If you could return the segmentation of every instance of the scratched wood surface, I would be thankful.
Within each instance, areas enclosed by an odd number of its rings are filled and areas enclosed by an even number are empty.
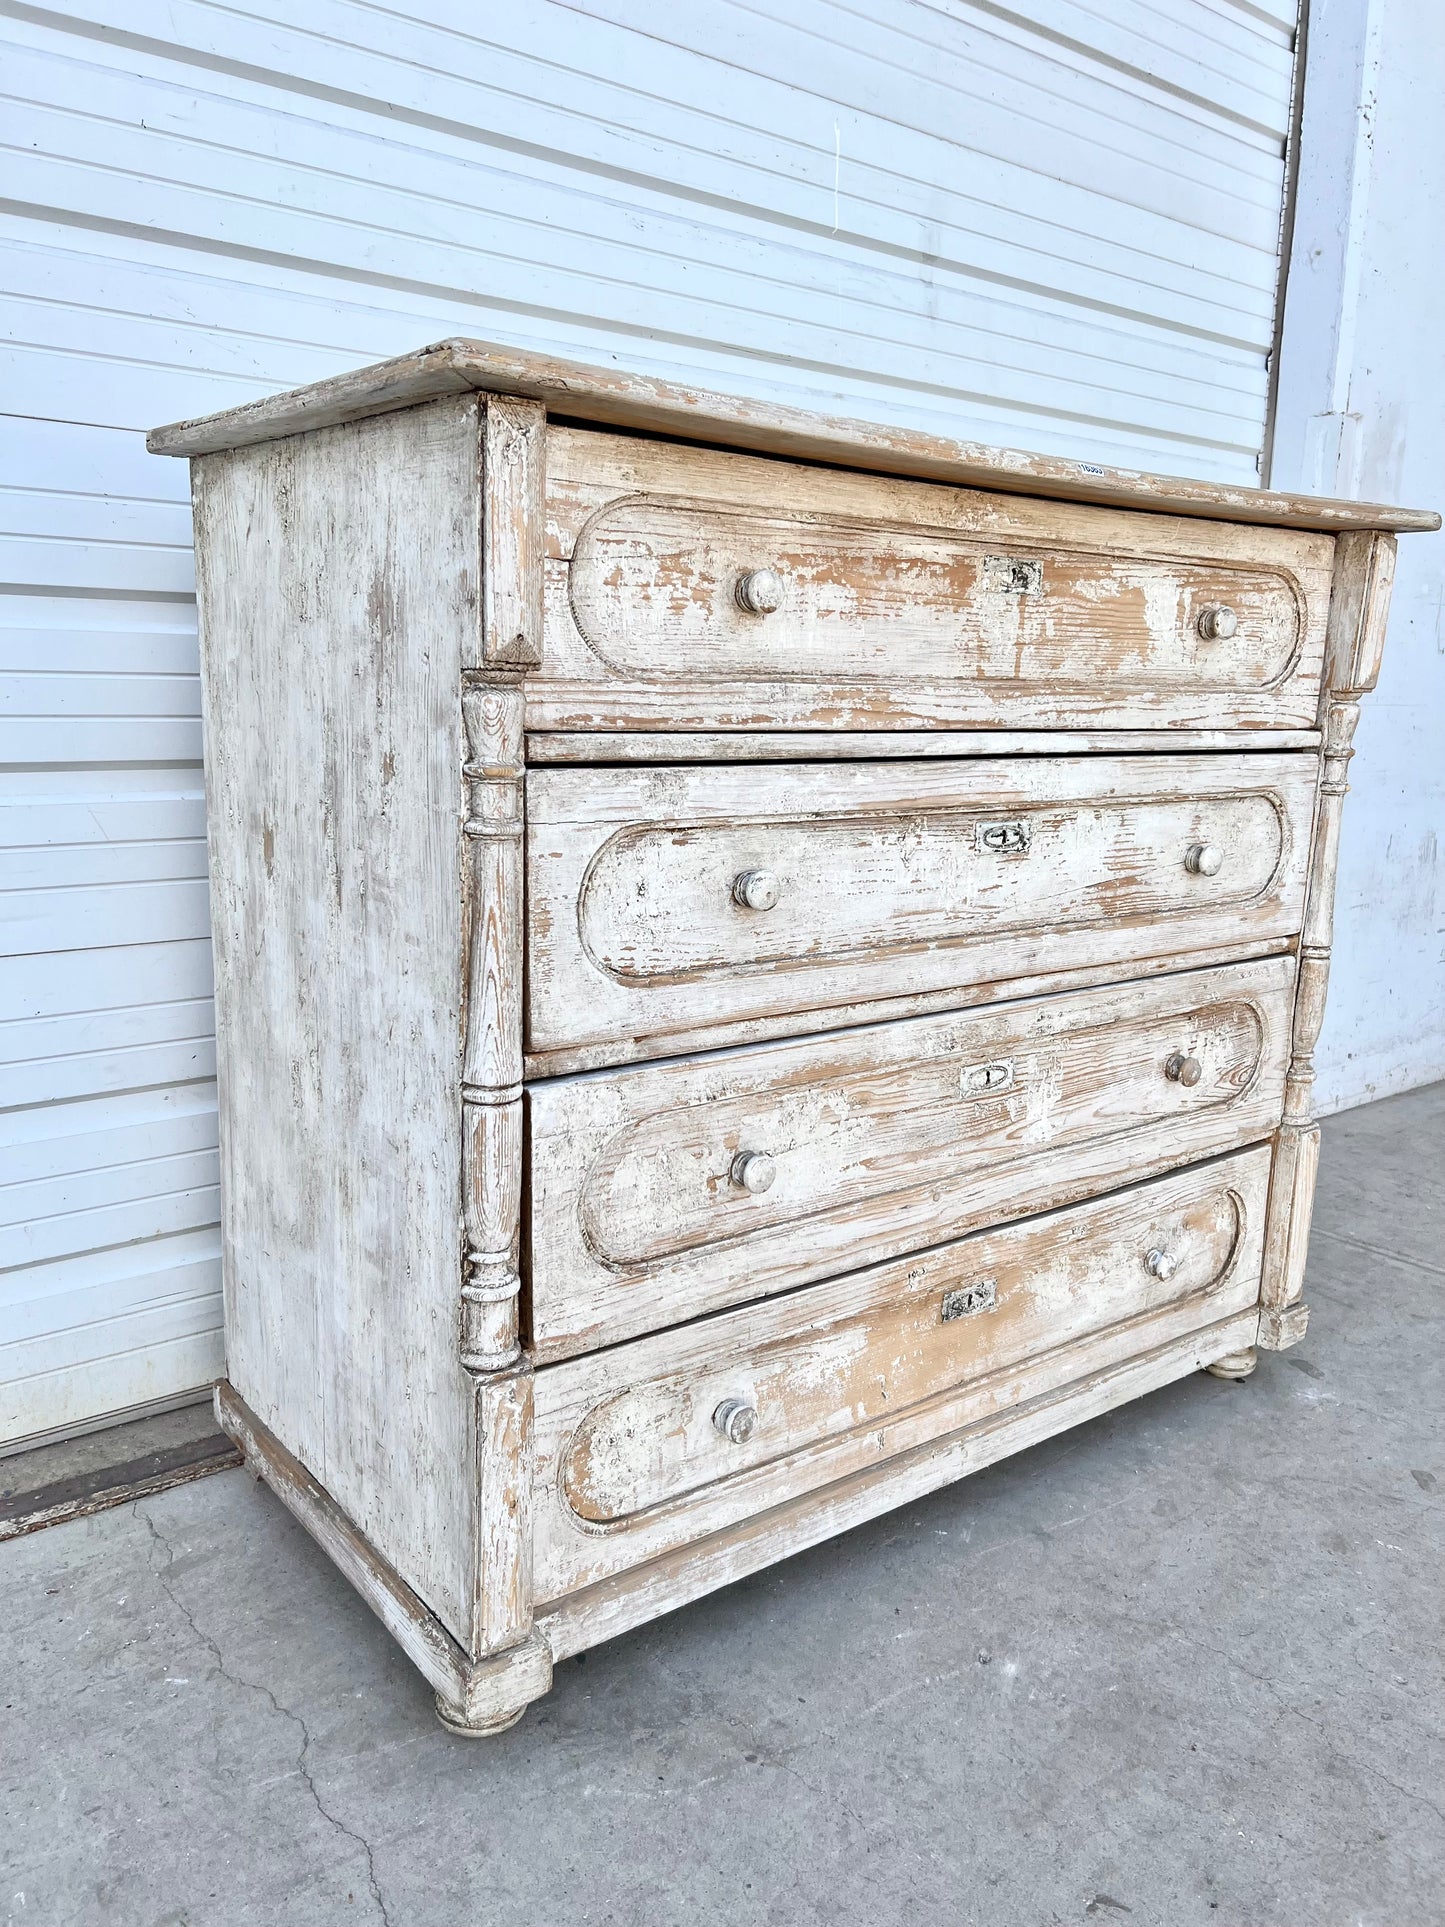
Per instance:
[[[198,461],[195,475],[220,1085],[227,1373],[244,1402],[321,1484],[371,1544],[465,1646],[472,1612],[470,1392],[458,1358],[462,973],[460,666],[476,643],[477,403],[470,397]]]
[[[473,343],[454,343],[152,438],[194,462],[218,1001],[229,1375],[222,1422],[430,1678],[453,1729],[497,1732],[546,1688],[559,1658],[1195,1368],[1249,1369],[1254,1346],[1296,1343],[1317,1145],[1310,1058],[1323,1012],[1342,802],[1359,700],[1377,675],[1395,551],[1387,530],[1435,526],[1434,516],[1112,473],[724,399]]]
[[[767,401],[714,393],[612,367],[588,365],[496,343],[455,337],[404,355],[196,420],[173,423],[153,430],[146,445],[156,454],[195,455],[288,436],[474,389],[541,401],[552,415],[815,461],[1080,502],[1105,502],[1246,523],[1323,530],[1356,528],[1432,530],[1441,524],[1438,514],[1367,503],[1276,493],[1000,449],[919,431],[826,416]]]
[[[1077,1355],[1080,1376],[1053,1391],[1030,1389],[1042,1377],[1038,1367],[1027,1366],[1006,1381],[1013,1398],[964,1400],[959,1428],[931,1435],[919,1424],[874,1428],[878,1452],[843,1476],[745,1516],[729,1526],[549,1601],[538,1612],[537,1627],[557,1661],[598,1644],[810,1547],[1188,1375],[1250,1342],[1259,1316],[1254,1306],[1171,1338],[1136,1326],[1136,1347],[1126,1351],[1102,1341],[1085,1340]]]
[[[1328,604],[1330,540],[1319,535],[1154,517],[790,466],[737,455],[556,428],[548,433],[546,609],[542,666],[528,687],[529,729],[968,726],[1304,728],[1314,724]],[[759,571],[772,571],[778,606],[765,613],[742,606],[739,590]],[[1210,637],[1201,626],[1218,606],[1233,611],[1235,633]]]
[[[1300,927],[1316,760],[1295,755],[1024,759],[1009,763],[536,770],[528,772],[529,1050],[644,1037],[767,1014],[1006,979],[1026,971],[1109,963],[1290,934]],[[736,899],[737,880],[761,874],[777,883],[772,908],[747,908]],[[1191,872],[1191,850],[1218,849],[1217,874]]]
[[[1271,1154],[1259,1146],[1084,1204],[996,1229],[617,1348],[540,1369],[536,1385],[535,1583],[539,1599],[553,1599],[886,1457],[1256,1304]],[[714,1417],[727,1401],[740,1402],[756,1415],[751,1435],[739,1443],[724,1437]],[[972,1293],[975,1306],[947,1316],[951,1295]],[[1162,1254],[1169,1275],[1154,1276],[1149,1262]]]
[[[703,731],[626,730],[536,731],[527,737],[526,754],[528,765],[623,763],[830,761],[1104,753],[1121,754],[1169,754],[1196,751],[1266,749],[1318,749],[1320,730],[1112,730],[992,729],[931,730],[766,730]]]
[[[1270,1135],[1280,1121],[1294,984],[1294,959],[1280,957],[1237,966],[796,1041],[536,1084],[527,1092],[529,1148],[530,1350],[539,1361],[570,1355],[945,1239],[1001,1219],[1053,1206]],[[777,1175],[760,1195],[733,1179],[736,1159],[763,1152]]]

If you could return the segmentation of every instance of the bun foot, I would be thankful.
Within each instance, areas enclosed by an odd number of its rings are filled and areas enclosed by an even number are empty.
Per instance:
[[[1255,1371],[1258,1361],[1257,1352],[1253,1347],[1238,1352],[1227,1354],[1204,1367],[1205,1372],[1222,1379],[1233,1380],[1243,1380]]]
[[[466,1720],[459,1708],[443,1699],[439,1692],[435,1697],[436,1714],[441,1724],[450,1732],[462,1738],[479,1739],[494,1736],[512,1728],[520,1721],[526,1709],[525,1704],[515,1710],[470,1721]]]

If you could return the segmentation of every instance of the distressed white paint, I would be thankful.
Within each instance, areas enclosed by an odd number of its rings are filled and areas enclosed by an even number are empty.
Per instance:
[[[1441,348],[1442,269],[1436,235],[1445,183],[1445,127],[1438,109],[1445,78],[1445,12],[1432,0],[1313,0],[1303,128],[1302,173],[1284,319],[1280,392],[1270,485],[1368,497],[1383,491],[1435,506],[1445,503],[1445,357]],[[1329,1009],[1318,1051],[1317,1107],[1326,1113],[1445,1075],[1445,537],[1436,533],[1402,542],[1380,685],[1362,710],[1343,826]]]
[[[531,1342],[535,1359],[560,1357],[944,1240],[1006,1216],[1023,1216],[1273,1132],[1281,1115],[1295,977],[1293,958],[1280,957],[1039,1000],[1026,999],[728,1053],[678,1057],[648,1066],[548,1080],[528,1088]],[[732,1178],[737,1158],[762,1153],[772,1159],[773,1183],[756,1196]],[[1169,1076],[1174,1054],[1193,1056],[1202,1074],[1191,1087]]]
[[[668,1555],[880,1461],[1089,1377],[1101,1368],[1248,1309],[1258,1296],[1270,1151],[1260,1145],[1093,1201],[932,1247],[804,1290],[541,1370],[536,1380],[535,1587],[544,1603],[612,1577],[629,1566]],[[712,1415],[730,1397],[754,1409],[757,1424],[743,1443],[723,1437]],[[980,1315],[945,1315],[948,1294],[984,1282],[992,1286]],[[1152,1273],[1147,1259],[1156,1252],[1167,1258],[1167,1276]]]
[[[390,11],[341,0],[213,6],[204,0],[80,0],[8,13],[0,369],[0,608],[7,955],[0,963],[0,1064],[14,1149],[0,1178],[0,1222],[32,1224],[0,1286],[0,1442],[201,1385],[219,1366],[207,921],[202,876],[191,563],[184,467],[145,458],[140,431],[458,333],[489,335],[764,397],[1091,459],[1251,483],[1263,422],[1294,2],[1055,0],[1045,10],[930,3],[659,6],[656,0],[527,1],[482,11],[448,0]]]
[[[576,569],[554,540],[538,423],[492,447],[493,399],[435,389],[457,352],[450,344],[405,363],[430,399],[411,409],[398,363],[356,377],[374,412],[337,421],[335,381],[277,404],[312,431],[258,440],[254,407],[215,417],[194,465],[221,1042],[228,1367],[243,1404],[219,1403],[255,1461],[390,1620],[401,1591],[471,1654],[461,1699],[440,1692],[441,1719],[461,1731],[501,1731],[545,1685],[557,1610],[578,1630],[637,1565],[648,1597],[680,1558],[684,1597],[716,1583],[711,1559],[692,1571],[691,1542],[769,1538],[817,1481],[838,1495],[890,1458],[917,1467],[962,1431],[1025,1434],[1067,1385],[1104,1391],[1117,1371],[1182,1355],[1229,1379],[1304,1337],[1303,1259],[1315,1170],[1313,1061],[1326,989],[1344,778],[1360,701],[1377,679],[1397,543],[1367,526],[1336,536],[1323,646],[1319,753],[1163,753],[1015,758],[627,765],[557,766],[523,774],[525,693],[514,671],[481,666],[522,654],[551,674],[540,581],[545,556]],[[536,1299],[519,1302],[520,1359],[498,1308],[553,1261],[556,1229],[534,1210],[549,1161],[541,1053],[621,1066],[647,1048],[671,1062],[568,1081],[588,1099],[691,1075],[750,1078],[773,1050],[679,1054],[775,1021],[817,1032],[917,1000],[1028,996],[1044,970],[1102,976],[1296,939],[1299,966],[1287,1041],[1237,971],[1211,1016],[1175,1011],[1142,1092],[1072,1048],[1057,1087],[1106,1117],[1161,1116],[1160,1090],[1258,1092],[1266,1114],[1231,1111],[1241,1148],[1120,1192],[1103,1123],[1078,1187],[1061,1170],[1034,1195],[1086,1200],[955,1238],[941,1176],[924,1248],[706,1316],[733,1280],[639,1293],[642,1335],[535,1369]],[[848,1112],[861,1080],[888,1126],[923,1127],[903,1157],[924,1185],[937,1065],[897,1067],[849,1026],[824,1077],[833,1143],[746,1142],[715,1087],[706,1124],[628,1141],[659,1112],[645,1097],[562,1163],[564,1210],[603,1270],[747,1236],[725,1187],[820,1215],[847,1188]],[[1022,1089],[1019,1052],[961,1052],[957,1096]],[[893,1028],[892,1040],[976,1036],[952,1021]],[[332,1486],[359,1532],[360,1555],[331,1531]],[[458,1450],[459,1381],[475,1372],[468,1451]],[[1024,587],[1076,581],[1046,550]],[[1202,1148],[1167,1091],[1174,1153]],[[761,463],[781,499],[798,493],[797,469]],[[887,1139],[874,1138],[865,1187],[886,1181]],[[532,1171],[517,1155],[531,1069]],[[1045,1042],[1047,1006],[1025,1011],[1027,1045]],[[686,595],[693,563],[684,549],[667,593]],[[796,1051],[784,1084],[801,1094],[811,1067]],[[1066,1167],[1060,1143],[1031,1158]],[[500,577],[479,593],[477,558]]]

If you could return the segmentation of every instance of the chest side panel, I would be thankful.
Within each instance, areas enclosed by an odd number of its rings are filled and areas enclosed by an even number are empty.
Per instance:
[[[469,397],[200,460],[196,477],[221,1102],[228,1372],[239,1394],[457,1636],[466,1636],[470,1518],[467,1384],[457,1358],[460,1233],[461,764],[459,667],[476,624],[476,402]]]

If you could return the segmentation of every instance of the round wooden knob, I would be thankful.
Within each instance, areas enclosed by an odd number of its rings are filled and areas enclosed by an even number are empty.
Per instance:
[[[1197,619],[1198,632],[1206,640],[1225,640],[1233,638],[1237,634],[1239,625],[1236,611],[1230,605],[1208,605],[1200,613]]]
[[[1155,1248],[1148,1253],[1145,1260],[1145,1267],[1152,1276],[1163,1282],[1167,1282],[1177,1271],[1179,1261],[1173,1256],[1161,1249]]]
[[[758,1416],[756,1408],[744,1400],[735,1398],[722,1401],[713,1413],[713,1423],[718,1432],[731,1444],[744,1444],[751,1438],[755,1430]]]
[[[770,1189],[776,1178],[776,1160],[765,1152],[740,1152],[735,1157],[730,1168],[731,1182],[752,1195],[760,1195]]]
[[[1166,1077],[1188,1088],[1192,1088],[1199,1083],[1202,1075],[1202,1066],[1195,1057],[1176,1052],[1167,1059],[1165,1067]]]
[[[741,906],[756,911],[767,911],[776,906],[780,895],[780,884],[776,874],[763,870],[750,870],[739,874],[734,880],[732,890],[733,899]]]
[[[1212,877],[1219,873],[1224,861],[1224,851],[1218,846],[1206,843],[1190,845],[1185,857],[1185,867],[1192,873],[1208,877]]]
[[[785,594],[785,585],[782,577],[772,569],[764,568],[747,572],[739,578],[735,587],[735,598],[740,607],[749,613],[765,615],[775,612],[782,606]]]
[[[1209,603],[1208,608],[1198,610],[1198,631],[1205,642],[1229,642],[1229,637],[1239,635],[1239,618],[1227,603]]]

